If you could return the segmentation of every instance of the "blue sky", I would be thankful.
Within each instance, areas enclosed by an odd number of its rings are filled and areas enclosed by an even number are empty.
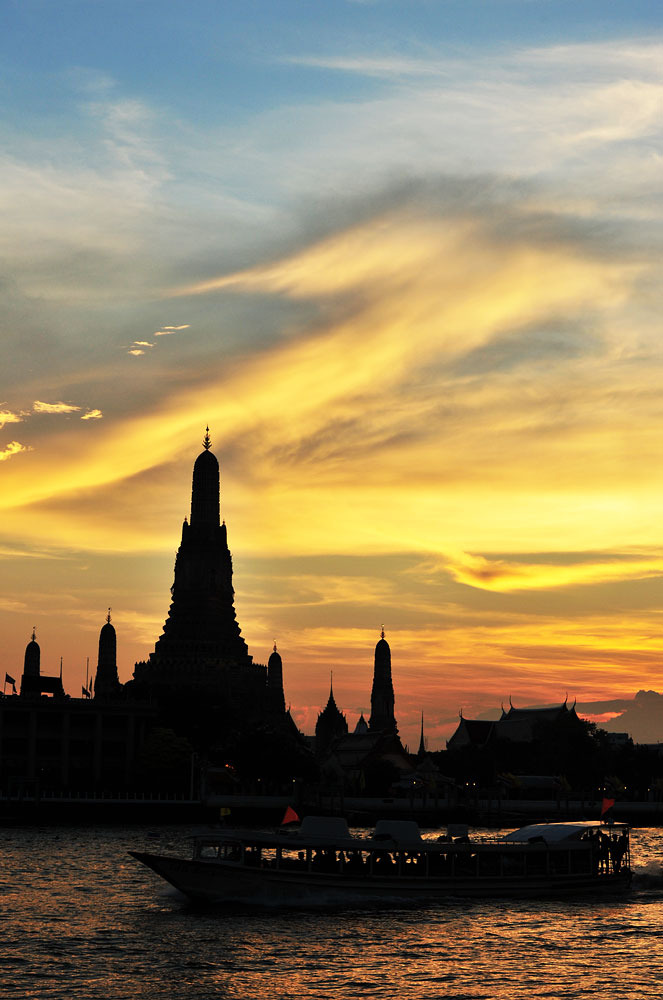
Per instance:
[[[508,697],[552,700],[565,691],[595,700],[658,685],[658,591],[663,564],[660,542],[661,314],[663,35],[660,4],[557,2],[354,2],[266,3],[38,2],[6,2],[0,16],[1,262],[6,356],[0,387],[2,652],[12,675],[36,619],[47,655],[76,675],[111,604],[115,609],[123,680],[152,646],[163,621],[179,524],[186,511],[190,469],[208,421],[219,458],[237,576],[239,617],[256,660],[266,659],[276,634],[302,724],[310,726],[333,666],[338,697],[352,711],[366,710],[373,642],[384,621],[402,674],[401,709],[415,739],[421,704],[441,735],[462,703],[467,717]]]
[[[399,56],[420,59],[463,56],[515,47],[606,41],[628,37],[646,38],[660,29],[660,4],[637,2],[578,2],[574,0],[461,0],[412,0],[405,2],[254,2],[152,2],[148,0],[63,0],[55,5],[47,0],[10,0],[3,6],[1,47],[6,110],[25,124],[26,116],[33,116],[47,128],[46,116],[69,114],[77,86],[86,71],[100,78],[107,74],[121,91],[158,105],[167,113],[202,122],[240,122],[246,115],[290,101],[359,97],[371,92],[371,81],[356,75],[352,80],[333,70],[300,67],[292,61],[302,57],[360,57],[369,54],[387,59]]]

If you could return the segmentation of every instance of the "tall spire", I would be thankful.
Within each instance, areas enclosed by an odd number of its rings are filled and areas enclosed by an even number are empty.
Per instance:
[[[209,426],[206,426],[206,431],[205,436],[203,442],[203,446],[206,451],[210,450],[211,446],[211,441],[209,431]]]
[[[121,690],[118,674],[116,657],[117,645],[116,631],[111,622],[110,608],[109,607],[105,622],[100,631],[99,637],[97,669],[94,681],[94,697],[100,699],[117,697]],[[89,687],[86,680],[86,688],[90,691],[91,681]]]
[[[285,712],[285,701],[283,685],[283,667],[281,657],[277,650],[276,642],[274,642],[274,647],[268,661],[267,670],[267,682],[268,694],[271,701],[271,704],[275,711],[281,712]]]
[[[373,684],[371,695],[371,714],[369,722],[370,732],[386,732],[397,734],[398,730],[394,714],[394,706],[395,702],[391,671],[391,654],[389,645],[384,636],[384,627],[381,628],[381,636],[375,648]]]
[[[226,527],[220,521],[220,487],[219,464],[210,447],[209,429],[206,429],[202,452],[197,457],[193,466],[190,521],[183,524],[181,543],[175,560],[174,581],[171,589],[172,599],[163,630],[148,661],[136,664],[134,676],[137,683],[173,692],[190,693],[193,689],[222,692],[230,705],[231,676],[237,677],[244,668],[253,670],[253,663],[235,616],[232,559],[228,547]],[[262,689],[266,686],[263,672]]]
[[[420,741],[417,756],[420,758],[424,756],[426,752],[426,749],[424,733],[424,714],[422,710],[421,717],[421,722]]]

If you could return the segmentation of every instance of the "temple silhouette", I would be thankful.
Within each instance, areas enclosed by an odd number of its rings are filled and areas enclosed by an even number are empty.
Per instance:
[[[63,786],[116,780],[125,783],[137,780],[146,757],[172,754],[178,746],[181,759],[188,753],[232,757],[233,747],[261,744],[275,753],[316,755],[319,765],[344,768],[343,760],[370,762],[389,754],[407,769],[406,754],[398,736],[390,648],[383,629],[375,650],[369,722],[362,714],[352,734],[330,691],[329,702],[318,718],[315,737],[303,737],[286,707],[283,660],[275,644],[266,665],[254,662],[241,633],[234,604],[233,567],[225,521],[221,517],[219,462],[211,449],[209,427],[193,467],[190,514],[183,522],[180,546],[176,554],[170,604],[162,631],[148,657],[136,663],[131,680],[120,683],[117,665],[117,636],[109,608],[99,635],[97,663],[77,699],[65,694],[61,676],[43,675],[35,630],[27,645],[18,696],[13,676],[6,674],[14,693],[0,698],[0,778]]]
[[[184,519],[180,546],[176,555],[172,599],[163,630],[147,660],[136,663],[131,688],[132,697],[147,698],[165,706],[173,705],[180,715],[184,705],[204,705],[207,713],[213,708],[226,725],[239,718],[246,724],[264,722],[285,725],[292,720],[286,719],[282,660],[275,647],[267,666],[254,663],[238,625],[234,603],[233,570],[226,526],[220,515],[220,477],[218,460],[211,450],[210,434],[207,427],[201,453],[193,465],[190,519]]]

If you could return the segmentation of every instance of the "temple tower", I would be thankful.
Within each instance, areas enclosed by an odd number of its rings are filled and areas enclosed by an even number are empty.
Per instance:
[[[31,639],[26,646],[24,658],[24,665],[20,689],[22,695],[24,693],[35,684],[34,679],[40,678],[40,647],[36,640],[36,631],[33,627]]]
[[[272,709],[281,712],[285,712],[285,701],[283,685],[283,667],[281,657],[277,650],[276,643],[274,643],[273,651],[269,658],[267,666],[267,687]]]
[[[33,628],[31,639],[27,645],[25,650],[23,675],[31,677],[40,677],[40,648],[36,640],[36,630]]]
[[[373,682],[371,696],[371,713],[369,721],[369,731],[374,732],[385,732],[397,734],[398,730],[394,714],[395,699],[391,671],[391,657],[390,648],[385,638],[384,628],[375,649]]]
[[[100,631],[97,669],[94,684],[94,699],[109,699],[119,696],[121,689],[117,670],[116,655],[116,632],[114,627],[111,623],[111,617],[109,608],[106,621]]]
[[[207,427],[201,454],[196,459],[193,470],[190,521],[184,520],[180,547],[176,556],[170,608],[160,637],[148,661],[136,664],[134,678],[139,685],[177,690],[183,695],[195,689],[223,692],[232,700],[242,694],[241,674],[256,679],[261,671],[263,689],[266,683],[265,668],[254,666],[236,619],[232,578],[232,561],[227,542],[226,525],[220,521],[220,485],[218,461],[210,449],[210,435]]]

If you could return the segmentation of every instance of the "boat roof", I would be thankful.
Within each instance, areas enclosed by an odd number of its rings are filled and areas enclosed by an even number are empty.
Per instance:
[[[503,838],[508,842],[526,843],[533,839],[541,839],[549,843],[579,839],[583,833],[593,830],[602,831],[608,833],[612,831],[622,833],[628,829],[628,825],[621,823],[605,823],[599,820],[586,820],[552,823],[532,824],[508,834]]]
[[[217,842],[221,839],[227,842],[241,843],[249,847],[285,847],[296,850],[308,847],[317,848],[335,848],[343,850],[392,850],[398,847],[426,852],[440,850],[439,840],[423,840],[417,823],[409,820],[379,820],[374,831],[363,836],[352,836],[345,818],[307,816],[302,820],[300,828],[282,827],[272,830],[229,829],[196,838],[198,842]],[[494,848],[501,843],[526,844],[532,841],[551,843],[580,840],[583,834],[591,830],[621,834],[629,829],[626,823],[604,823],[599,820],[531,824],[485,844]],[[466,827],[453,833],[468,833]],[[447,850],[450,844],[444,843]]]
[[[349,850],[364,848],[392,850],[395,846],[406,847],[431,847],[422,838],[418,824],[410,820],[378,820],[374,832],[356,838],[350,833],[346,818],[334,817],[306,816],[298,829],[280,827],[276,831],[236,830],[222,831],[216,835],[197,837],[199,841],[213,840],[218,841],[220,835],[225,840],[235,840],[262,846],[285,846],[293,848],[312,846],[345,848]]]

